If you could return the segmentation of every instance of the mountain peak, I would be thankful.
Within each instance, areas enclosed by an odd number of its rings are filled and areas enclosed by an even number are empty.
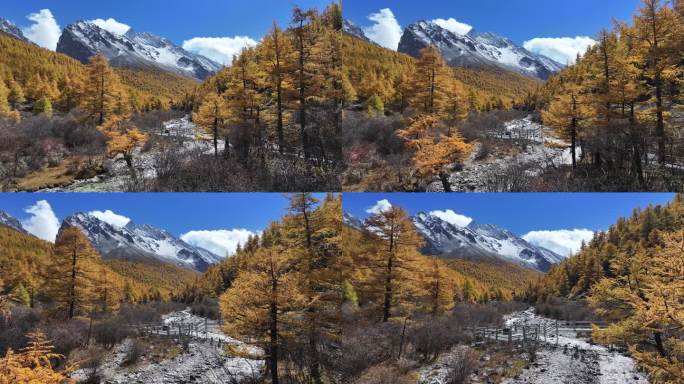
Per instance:
[[[22,31],[17,25],[10,21],[1,17],[0,18],[0,32],[3,32],[14,38],[29,43],[33,43],[25,37]]]
[[[359,27],[349,20],[344,18],[342,28],[343,32],[353,37],[355,37],[369,43],[373,42],[367,37],[362,28]]]
[[[14,217],[3,211],[0,211],[0,225],[3,225],[20,232],[25,234],[29,234],[23,227],[20,221]]]
[[[86,64],[92,56],[100,54],[107,58],[112,66],[142,68],[154,68],[199,80],[203,80],[220,70],[222,65],[200,55],[189,52],[182,48],[177,46],[167,39],[148,32],[137,32],[130,28],[123,36],[106,30],[91,22],[81,20],[67,26],[60,37],[57,47],[57,52],[64,53]]]
[[[199,271],[205,271],[210,265],[220,261],[220,257],[207,250],[191,245],[177,238],[164,229],[160,229],[148,224],[136,224],[130,221],[125,227],[118,227],[105,222],[91,215],[79,212],[65,219],[61,228],[76,227],[82,231],[104,258],[132,260],[155,260]]]
[[[411,218],[415,227],[425,240],[424,252],[448,258],[481,259],[496,259],[515,263],[530,268],[542,271],[546,271],[553,265],[563,260],[561,256],[545,248],[533,245],[509,231],[492,224],[480,224],[473,221],[465,227],[461,227],[448,222],[434,215],[424,213],[420,213]]]
[[[398,51],[417,57],[422,49],[431,46],[436,47],[440,52],[449,65],[456,67],[479,68],[485,68],[492,67],[515,72],[531,77],[545,80],[554,73],[560,71],[564,66],[547,57],[533,53],[524,48],[517,45],[510,39],[491,32],[480,32],[474,29],[463,35],[452,32],[431,21],[421,20],[410,25],[405,29],[400,41]]]

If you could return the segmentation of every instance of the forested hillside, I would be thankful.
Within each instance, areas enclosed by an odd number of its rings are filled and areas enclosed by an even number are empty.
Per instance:
[[[684,196],[679,195],[668,206],[655,206],[635,211],[631,217],[619,219],[606,233],[600,233],[575,256],[568,259],[550,271],[540,282],[538,286],[531,286],[527,293],[529,300],[543,302],[557,297],[586,299],[597,314],[610,322],[606,329],[594,328],[594,339],[603,343],[627,347],[640,365],[645,368],[656,382],[676,382],[684,376],[682,346],[684,305],[681,300],[684,294]]]
[[[577,63],[551,78],[541,91],[538,101],[544,123],[553,128],[571,143],[573,176],[582,179],[593,178],[598,188],[602,182],[607,188],[679,191],[683,189],[681,168],[684,163],[684,146],[683,135],[684,101],[681,96],[684,77],[684,7],[681,2],[670,3],[658,0],[646,0],[636,12],[632,21],[627,23],[616,22],[612,30],[604,30],[598,33],[598,43],[579,58]]]
[[[61,249],[69,249],[74,243],[83,248],[83,257],[88,267],[88,275],[83,278],[90,284],[101,285],[96,289],[107,289],[104,285],[111,284],[110,293],[113,301],[135,303],[156,299],[169,298],[173,292],[177,291],[180,285],[188,283],[197,277],[196,273],[169,265],[156,264],[152,265],[115,260],[105,261],[92,249],[89,243],[81,234],[61,237],[62,241],[54,244],[0,225],[0,248],[4,251],[0,255],[0,271],[4,285],[3,292],[23,302],[29,298],[25,305],[32,305],[34,298],[38,297],[41,301],[54,301],[57,293],[48,292],[51,284],[59,284],[60,279],[67,279],[67,275],[51,274],[52,269],[59,267],[54,263],[66,262],[65,255],[60,256],[55,253]],[[126,295],[125,299],[120,295]]]
[[[415,59],[350,36],[344,36],[345,73],[354,97],[349,101],[345,120],[344,141],[346,171],[343,182],[347,191],[474,191],[497,192],[551,191],[679,191],[684,188],[682,170],[684,162],[682,82],[684,78],[684,27],[684,8],[681,2],[646,0],[636,11],[632,21],[615,23],[612,30],[596,31],[597,43],[578,58],[577,63],[553,75],[544,83],[506,71],[474,70],[448,67],[438,49],[428,46],[415,54]],[[500,121],[501,111],[512,109],[520,111],[522,118]]]
[[[398,111],[402,109],[402,99],[407,98],[408,84],[416,72],[416,59],[408,55],[389,50],[354,37],[343,34],[343,53],[346,76],[355,96],[352,102],[363,103],[374,96],[378,96],[388,110]],[[542,86],[541,82],[515,73],[502,70],[490,69],[477,70],[473,69],[454,67],[451,71],[451,76],[464,84],[470,106],[473,111],[485,111],[497,108],[509,108],[524,101],[527,95],[534,92],[536,88]]]
[[[0,48],[4,53],[0,61],[0,77],[10,92],[8,100],[12,109],[19,110],[31,109],[35,103],[45,97],[54,109],[66,112],[78,105],[78,96],[83,90],[87,70],[84,65],[68,56],[50,51],[16,39],[4,34],[0,34]],[[163,104],[167,108],[181,101],[186,93],[191,93],[197,82],[179,76],[150,70],[130,69],[116,69],[121,75],[124,86],[128,87],[128,92],[132,95],[131,100],[132,107],[137,111],[148,110]]]
[[[343,183],[348,191],[377,190],[408,191],[425,190],[430,183],[438,179],[446,192],[451,190],[450,173],[471,154],[473,142],[483,133],[473,131],[465,139],[459,131],[460,126],[471,116],[495,110],[505,110],[514,107],[527,108],[529,99],[543,83],[516,73],[493,69],[450,68],[436,49],[431,46],[422,50],[418,58],[395,52],[351,36],[343,35],[344,67],[343,81],[349,90],[344,122],[344,138],[343,142],[346,170]]]
[[[6,54],[0,60],[0,128],[7,138],[0,146],[0,178],[3,190],[35,190],[73,188],[78,190],[143,191],[248,191],[339,190],[340,140],[342,114],[341,105],[348,97],[349,90],[342,81],[341,27],[341,8],[335,3],[324,10],[294,8],[289,26],[283,28],[276,23],[256,47],[244,48],[231,64],[199,85],[186,78],[157,70],[112,67],[103,56],[93,56],[85,66],[70,58],[4,35],[0,36],[0,46]],[[86,181],[90,185],[80,186],[79,181]]]

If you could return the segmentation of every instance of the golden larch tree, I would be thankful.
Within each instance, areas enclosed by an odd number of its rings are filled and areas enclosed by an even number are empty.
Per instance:
[[[215,157],[218,157],[218,143],[220,135],[225,135],[225,121],[228,116],[227,104],[224,97],[215,93],[210,93],[204,97],[204,99],[197,112],[192,115],[193,122],[203,129],[209,136],[213,142]],[[229,150],[227,141],[225,152]]]
[[[415,264],[418,256],[418,247],[422,244],[422,240],[416,231],[406,211],[401,208],[392,206],[386,209],[382,209],[370,215],[365,222],[365,227],[380,244],[377,254],[371,255],[366,265],[374,272],[369,277],[374,280],[379,297],[382,321],[387,322],[390,318],[400,315],[398,308],[402,309],[411,304],[404,299],[404,295],[414,289],[416,268]]]
[[[638,244],[633,250],[620,252],[611,265],[613,276],[604,278],[592,288],[589,301],[598,314],[613,322],[606,329],[594,328],[593,335],[597,341],[608,344],[628,346],[632,354],[639,364],[647,369],[654,382],[675,383],[684,376],[684,342],[681,337],[684,332],[684,278],[684,232],[662,233],[656,231],[651,234],[650,238],[661,245],[654,248],[645,248]]]
[[[223,329],[227,334],[237,338],[255,341],[266,350],[268,373],[273,384],[279,384],[279,370],[278,366],[282,344],[292,336],[292,326],[295,316],[304,305],[306,299],[300,292],[301,278],[295,267],[299,255],[281,246],[261,247],[245,264],[231,286],[220,298],[221,315],[224,320]],[[272,227],[266,237],[277,235],[278,228]]]
[[[419,176],[426,178],[439,177],[445,192],[452,192],[449,178],[450,169],[456,164],[465,160],[472,150],[472,145],[467,143],[457,130],[443,133],[444,129],[440,118],[436,115],[420,115],[412,120],[408,127],[397,132],[399,136],[406,141],[406,146],[414,151],[413,161]]]
[[[97,125],[103,125],[108,117],[116,113],[123,107],[125,95],[118,75],[109,65],[106,58],[100,55],[97,55],[90,58],[87,68],[87,76],[84,87],[81,107],[88,115],[91,120]]]
[[[56,310],[66,318],[70,319],[76,316],[88,314],[95,300],[93,290],[97,264],[100,256],[80,230],[71,226],[60,231],[55,242],[54,253],[47,268],[47,289],[49,297],[56,303]]]
[[[63,359],[65,357],[53,352],[54,348],[48,340],[45,333],[41,330],[37,330],[27,335],[28,341],[28,345],[18,353],[16,353],[9,349],[4,357],[0,357],[0,384],[61,384],[74,382],[68,379],[64,376],[70,372],[70,368],[63,372],[58,372],[53,369],[51,360]]]

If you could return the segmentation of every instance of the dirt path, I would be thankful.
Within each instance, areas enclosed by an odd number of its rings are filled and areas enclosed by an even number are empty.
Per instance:
[[[111,384],[163,384],[206,383],[227,384],[254,383],[258,382],[264,367],[263,351],[255,346],[245,344],[222,333],[216,321],[193,315],[188,309],[164,315],[159,327],[166,326],[170,330],[179,325],[198,324],[206,324],[206,331],[190,338],[187,348],[171,358],[155,363],[142,359],[135,366],[125,366],[124,361],[133,341],[128,339],[114,347],[103,360],[97,371],[101,378],[101,382]],[[82,369],[75,372],[71,377],[77,381],[87,379],[89,371]],[[232,347],[248,358],[226,354],[225,350],[226,344]],[[159,333],[159,337],[163,337],[167,332]]]
[[[646,375],[638,371],[633,359],[617,351],[612,351],[603,346],[591,344],[588,340],[580,336],[577,331],[570,329],[560,329],[557,347],[555,338],[541,339],[543,344],[538,352],[536,361],[518,377],[504,382],[506,384],[544,384],[548,383],[571,384],[616,384],[649,383]],[[533,309],[507,316],[506,323],[507,327],[524,324],[529,325],[555,323],[555,320],[545,318],[535,315]]]
[[[120,372],[105,381],[108,383],[119,384],[135,383],[146,384],[220,383],[238,383],[253,378],[258,378],[263,364],[261,361],[235,357],[227,358],[216,348],[205,343],[192,342],[189,346],[189,350],[172,359],[164,361],[158,364],[144,366],[129,372]]]

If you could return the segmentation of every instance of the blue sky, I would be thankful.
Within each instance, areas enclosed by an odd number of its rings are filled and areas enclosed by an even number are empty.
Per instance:
[[[482,224],[493,224],[510,230],[519,235],[535,230],[551,230],[585,228],[596,231],[608,229],[619,217],[631,215],[633,209],[646,207],[650,204],[665,204],[674,199],[675,195],[666,193],[536,193],[452,194],[370,193],[344,193],[343,198],[344,210],[359,218],[368,216],[366,210],[385,198],[396,206],[400,206],[412,214],[450,209],[459,214],[470,217]]]
[[[165,229],[177,236],[191,230],[202,230],[243,228],[252,231],[261,231],[272,221],[277,220],[284,214],[288,204],[285,195],[277,193],[167,193],[162,194],[146,193],[7,193],[0,195],[0,209],[21,220],[29,218],[29,214],[25,212],[26,208],[41,200],[48,201],[59,221],[77,212],[103,211],[110,210],[117,214],[125,216],[139,224],[148,224]]]
[[[292,8],[295,4],[305,8],[324,8],[329,2],[322,0],[198,0],[191,1],[169,0],[99,0],[2,0],[0,15],[14,22],[20,26],[25,26],[30,24],[26,16],[41,9],[49,8],[62,28],[77,20],[107,19],[112,18],[129,25],[139,32],[151,32],[168,38],[177,43],[181,43],[187,39],[200,36],[209,37],[245,35],[257,39],[261,38],[271,26],[274,19],[282,25],[289,23]]]
[[[611,19],[629,20],[642,0],[479,0],[475,1],[445,0],[398,1],[393,0],[344,0],[344,16],[358,25],[371,25],[366,16],[383,8],[391,8],[402,28],[421,19],[430,20],[438,18],[448,19],[452,17],[461,22],[469,24],[479,30],[494,32],[508,37],[519,43],[535,37],[557,37],[583,35],[594,36],[602,27],[611,27]]]
[[[115,226],[124,226],[130,221],[139,224],[148,224],[166,230],[189,243],[209,250],[219,255],[232,254],[239,243],[244,243],[250,235],[258,234],[272,222],[281,218],[286,212],[288,201],[285,194],[271,193],[167,193],[163,194],[143,193],[61,193],[57,194],[45,193],[28,194],[24,193],[0,193],[0,211],[4,211],[20,220],[24,228],[33,235],[48,241],[54,241],[61,223],[65,218],[78,212],[88,213]],[[317,194],[318,198],[323,199],[325,194]]]
[[[401,30],[410,24],[420,20],[453,19],[483,32],[493,32],[511,39],[521,45],[529,40],[534,42],[525,48],[547,55],[559,61],[567,61],[572,55],[568,50],[585,50],[587,45],[584,40],[578,41],[569,40],[579,36],[594,37],[603,28],[611,28],[613,19],[629,21],[642,0],[479,0],[475,1],[445,0],[398,1],[388,0],[344,0],[344,16],[359,26],[367,28],[376,26],[375,32],[366,30],[367,35],[380,44],[391,49],[396,49]],[[565,38],[565,40],[532,40],[536,38]],[[378,14],[373,21],[368,19],[371,14]],[[384,9],[390,9],[393,19],[387,11],[379,12]],[[562,56],[557,50],[564,52]]]
[[[169,39],[187,50],[204,55],[221,63],[230,64],[232,57],[244,47],[256,44],[271,28],[274,20],[285,28],[289,23],[293,7],[324,9],[330,3],[326,0],[198,0],[190,1],[168,0],[2,0],[0,15],[18,25],[29,39],[44,48],[55,50],[61,31],[68,25],[79,20],[93,20],[110,21],[104,28],[123,35],[130,27],[139,32],[150,32]]]
[[[511,231],[530,243],[547,248],[563,256],[568,256],[577,252],[583,243],[591,240],[595,232],[606,230],[621,217],[630,216],[635,208],[644,208],[650,205],[666,204],[674,199],[675,194],[635,193],[630,194],[606,193],[573,193],[569,194],[557,193],[529,193],[519,194],[505,193],[483,194],[461,194],[359,193],[344,193],[343,198],[343,206],[345,211],[362,220],[369,215],[368,210],[384,210],[390,205],[402,207],[412,215],[422,212],[432,214],[458,226],[465,226],[474,220],[481,224],[492,224]]]

